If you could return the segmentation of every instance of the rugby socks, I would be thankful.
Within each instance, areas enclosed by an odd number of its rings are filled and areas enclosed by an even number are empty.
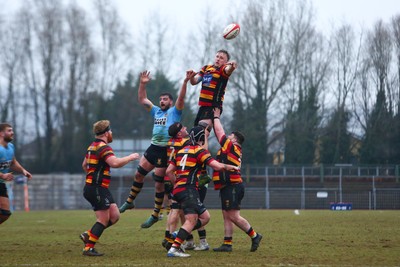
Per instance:
[[[189,234],[185,229],[181,228],[180,228],[178,233],[176,237],[172,246],[172,247],[179,248],[182,244],[187,238]]]
[[[257,234],[253,229],[251,226],[250,229],[246,232],[248,236],[252,238],[252,239],[256,237],[257,235]]]
[[[205,229],[203,230],[198,230],[199,239],[201,240],[205,240],[206,238],[206,230]]]
[[[96,222],[91,229],[91,230],[88,231],[89,239],[85,246],[85,250],[87,250],[94,247],[95,245],[98,241],[103,232],[106,227],[100,223],[98,222]]]
[[[140,192],[142,188],[144,183],[140,183],[136,181],[134,181],[131,188],[130,193],[126,201],[126,202],[131,203],[132,203]]]
[[[169,230],[166,230],[165,233],[165,238],[169,243],[173,243],[174,239]]]
[[[188,237],[187,235],[186,241],[193,241],[194,238],[192,234],[188,234]]]
[[[232,246],[232,237],[224,237],[224,240],[223,245],[230,246]]]
[[[154,209],[152,215],[154,218],[158,218],[160,211],[162,207],[164,196],[164,192],[156,192],[155,195],[155,200]]]

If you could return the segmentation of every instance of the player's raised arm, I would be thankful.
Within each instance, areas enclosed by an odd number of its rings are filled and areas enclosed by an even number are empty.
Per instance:
[[[138,102],[144,106],[146,110],[150,110],[153,105],[153,104],[147,97],[146,85],[150,80],[150,71],[144,70],[146,71],[141,72],[140,75],[140,81],[138,93]]]
[[[184,101],[187,89],[187,85],[188,81],[192,79],[196,74],[193,70],[190,70],[186,71],[186,76],[183,82],[177,99],[175,105],[178,110],[182,110],[184,107]]]
[[[195,75],[194,76],[190,78],[190,81],[191,85],[195,85],[199,83],[200,81],[201,83],[202,78],[199,73],[195,73]]]
[[[220,116],[221,110],[218,108],[214,108],[214,118],[213,120],[214,132],[217,138],[218,142],[221,140],[222,136],[226,135],[225,134],[222,124],[220,120]]]
[[[233,71],[237,68],[237,64],[236,61],[229,61],[231,62],[227,62],[225,68],[224,67],[224,72],[229,76],[231,75]]]

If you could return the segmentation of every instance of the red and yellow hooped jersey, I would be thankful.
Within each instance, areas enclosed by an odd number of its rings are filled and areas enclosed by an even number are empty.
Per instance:
[[[205,106],[222,107],[223,99],[224,101],[224,96],[229,77],[224,70],[227,65],[224,65],[218,68],[212,65],[206,65],[200,70],[199,74],[202,78],[202,85],[200,93],[199,102],[198,101],[199,106]]]
[[[107,158],[114,155],[112,148],[103,141],[97,138],[87,149],[86,158],[87,165],[86,166],[86,184],[91,185],[98,185],[108,189],[111,178],[110,171],[110,166],[106,162]]]
[[[174,194],[184,190],[186,186],[198,186],[198,176],[202,169],[204,164],[208,165],[215,160],[212,157],[209,151],[205,149],[198,145],[188,145],[178,151],[174,160],[170,163],[176,165],[176,180],[175,185]]]
[[[220,142],[221,147],[217,154],[216,158],[219,162],[236,166],[240,167],[241,165],[242,150],[240,146],[232,144],[234,143],[224,135],[221,139]],[[244,182],[242,181],[240,170],[236,171],[215,171],[213,174],[214,189],[219,190],[224,184],[240,183]]]

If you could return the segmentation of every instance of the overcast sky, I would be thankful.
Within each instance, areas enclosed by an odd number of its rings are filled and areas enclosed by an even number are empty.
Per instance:
[[[204,9],[213,6],[212,12],[216,14],[216,19],[220,18],[224,11],[228,12],[232,6],[239,6],[248,0],[146,0],[142,1],[126,0],[114,0],[120,14],[128,25],[133,29],[138,28],[145,17],[155,10],[159,10],[162,15],[171,20],[172,24],[177,25],[188,25],[187,30],[197,27],[197,21],[202,21],[202,17],[204,13]],[[312,0],[316,13],[318,26],[321,30],[328,31],[334,26],[346,21],[356,27],[361,27],[370,28],[379,19],[388,22],[393,15],[400,14],[400,0]],[[14,10],[25,0],[0,0],[1,13],[7,13]],[[91,8],[92,0],[74,0],[85,8]],[[71,0],[63,0],[66,2]]]
[[[400,14],[400,0],[311,0],[316,11],[318,28],[324,31],[329,31],[333,25],[338,25],[342,22],[348,22],[357,28],[360,27],[371,28],[374,23],[381,18],[384,22],[388,22],[393,15]],[[133,27],[139,23],[143,17],[149,14],[150,10],[159,9],[161,14],[165,14],[174,23],[188,25],[195,28],[197,21],[202,21],[203,9],[212,6],[214,14],[220,14],[226,10],[228,14],[233,5],[239,6],[249,0],[171,0],[167,1],[163,0],[148,0],[142,1],[120,0],[116,0],[121,15]],[[82,0],[78,3],[86,2],[90,2],[90,0]]]

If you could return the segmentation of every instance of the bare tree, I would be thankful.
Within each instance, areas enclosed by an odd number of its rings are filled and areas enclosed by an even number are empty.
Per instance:
[[[230,52],[232,59],[236,61],[236,54],[231,52],[230,41],[223,41],[222,34],[221,36],[223,25],[221,28],[221,23],[217,23],[218,19],[215,19],[215,14],[211,14],[209,11],[210,7],[205,7],[201,22],[200,20],[195,31],[191,31],[186,39],[191,41],[186,43],[187,47],[188,48],[180,50],[182,59],[181,65],[186,67],[182,68],[182,72],[188,69],[193,69],[198,72],[205,64],[212,64],[216,53],[218,50],[223,48]],[[200,92],[201,82],[199,84],[193,87],[190,86],[186,96],[187,102],[191,104],[186,108],[192,108],[194,113],[197,113],[198,105],[198,100]],[[229,83],[226,97],[227,99],[231,98],[234,93]],[[226,99],[224,105],[226,108]]]
[[[360,58],[362,35],[360,37],[360,42],[356,48],[356,37],[354,31],[350,25],[344,25],[338,29],[334,35],[335,66],[336,68],[336,88],[332,91],[336,97],[336,107],[339,109],[345,109],[349,94],[350,94],[354,91],[356,82],[357,74],[360,64]]]
[[[40,100],[41,92],[39,84],[39,69],[36,62],[34,24],[33,8],[30,2],[29,2],[19,10],[15,15],[18,19],[18,31],[22,38],[21,47],[23,51],[21,70],[22,85],[26,90],[25,95],[26,103],[24,106],[24,114],[31,114],[31,116],[24,125],[31,129],[29,132],[31,138],[36,141],[35,151],[40,151],[37,155],[37,162],[43,162],[44,153],[42,153],[43,146],[43,141],[41,137],[43,132],[42,130],[43,116],[40,107],[42,106]],[[31,126],[32,121],[34,122]]]
[[[13,122],[15,128],[16,123],[15,115],[16,101],[15,96],[17,96],[16,80],[18,68],[21,62],[20,35],[16,26],[14,23],[10,23],[1,28],[0,35],[0,59],[1,65],[0,67],[1,73],[4,78],[6,82],[6,90],[1,90],[0,101],[0,121],[4,122],[8,120]]]
[[[290,46],[290,40],[288,35],[291,27],[289,19],[292,15],[292,10],[290,9],[287,1],[250,1],[246,7],[242,21],[242,27],[247,30],[242,32],[237,41],[234,52],[237,56],[239,64],[240,70],[233,79],[233,86],[238,90],[245,107],[250,107],[248,116],[245,121],[254,121],[258,122],[252,128],[252,133],[248,132],[249,137],[258,140],[260,149],[259,153],[264,153],[263,158],[268,150],[268,136],[267,132],[272,131],[277,124],[282,119],[282,115],[273,112],[272,107],[277,100],[279,95],[289,84],[294,66],[293,62],[294,58],[294,46]],[[269,118],[274,122],[270,124]]]
[[[98,77],[100,82],[98,90],[101,94],[108,96],[112,89],[114,89],[117,83],[128,71],[132,62],[131,60],[132,56],[132,46],[128,41],[130,37],[123,24],[116,8],[107,0],[94,0],[94,4],[100,26],[101,44],[99,51],[100,65],[100,76]]]
[[[395,96],[397,96],[395,99],[397,103],[397,114],[400,114],[400,15],[398,15],[393,17],[391,22],[392,28],[393,36],[395,51],[395,56],[397,61],[396,64],[395,85],[393,86],[393,90],[397,90],[395,92]]]
[[[323,35],[317,32],[315,28],[314,19],[315,19],[312,7],[307,1],[300,1],[296,7],[289,21],[287,49],[291,56],[291,75],[289,83],[285,87],[280,96],[285,104],[283,113],[286,114],[285,121],[285,139],[286,143],[285,152],[285,156],[288,163],[313,163],[315,159],[314,153],[318,138],[318,128],[322,114],[321,105],[323,92],[326,91],[326,82],[328,79],[328,70],[331,54],[328,49],[329,47]]]
[[[373,31],[369,33],[367,38],[368,48],[368,52],[373,68],[373,78],[377,87],[377,91],[385,91],[389,97],[389,109],[392,110],[393,105],[390,96],[392,95],[388,80],[392,58],[393,46],[390,29],[387,24],[386,26],[380,19],[374,26]]]
[[[335,74],[332,78],[333,87],[331,93],[335,97],[335,101],[332,112],[330,114],[324,133],[324,143],[325,151],[321,151],[326,163],[338,163],[349,162],[349,152],[351,148],[348,124],[350,120],[350,98],[354,93],[356,85],[356,80],[360,63],[360,56],[362,35],[361,33],[359,43],[356,42],[356,36],[352,27],[349,25],[344,24],[335,31],[332,39],[334,56],[332,65]]]
[[[81,104],[89,98],[88,94],[88,90],[93,83],[92,79],[94,70],[94,51],[91,41],[91,32],[89,28],[89,23],[85,12],[76,5],[72,4],[66,9],[66,30],[65,49],[66,51],[64,61],[67,67],[65,73],[65,85],[59,96],[59,112],[61,115],[62,123],[60,137],[57,146],[60,156],[59,163],[67,164],[76,168],[71,167],[72,170],[80,170],[80,165],[81,157],[77,158],[78,152],[82,145],[87,143],[84,132],[90,132],[89,128],[89,111],[79,112],[80,110],[88,108],[87,105],[83,106]],[[64,148],[64,144],[70,144],[69,150]],[[79,136],[75,133],[81,133]]]
[[[38,167],[45,172],[51,170],[56,158],[53,155],[53,141],[55,125],[59,124],[57,109],[57,96],[61,86],[61,80],[63,68],[62,59],[63,38],[62,17],[62,6],[59,1],[51,0],[34,1],[34,5],[20,11],[28,16],[23,18],[24,58],[26,65],[23,70],[26,85],[31,91],[32,101],[34,104],[34,112],[36,119],[34,123],[37,128],[37,137],[41,136],[40,132],[43,130],[44,134],[44,144],[39,143],[40,146],[37,151],[41,158]]]

